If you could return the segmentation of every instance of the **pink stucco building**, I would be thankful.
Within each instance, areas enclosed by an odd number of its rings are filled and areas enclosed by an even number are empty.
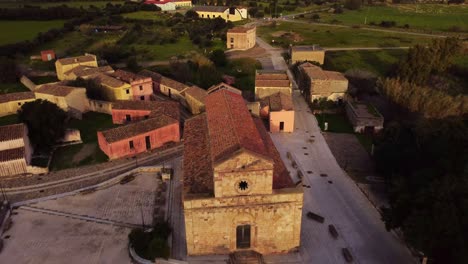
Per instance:
[[[294,113],[293,104],[291,96],[280,92],[274,94],[269,96],[262,99],[260,103],[260,116],[265,119],[268,119],[270,132],[294,132]]]
[[[151,96],[153,93],[153,82],[151,77],[144,76],[121,70],[118,70],[111,74],[109,74],[113,77],[127,83],[131,85],[133,100],[140,100],[145,101],[145,100],[149,101]]]
[[[112,118],[114,124],[124,124],[132,122],[151,118],[160,114],[164,114],[177,120],[179,120],[180,116],[180,110],[179,103],[172,101],[130,101],[120,100],[112,103]]]

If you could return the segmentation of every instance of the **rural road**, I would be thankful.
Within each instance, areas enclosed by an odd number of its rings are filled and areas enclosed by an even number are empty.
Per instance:
[[[303,184],[310,187],[304,188],[304,199],[300,250],[303,263],[319,263],[324,264],[345,263],[341,249],[348,248],[354,258],[354,263],[414,263],[414,260],[405,244],[393,232],[387,232],[378,212],[360,190],[354,182],[339,166],[322,135],[315,117],[310,111],[303,97],[298,90],[294,88],[293,99],[295,111],[295,131],[291,133],[277,133],[271,134],[273,140],[295,182],[299,180],[296,171],[287,157],[287,152],[291,153],[303,175]],[[279,52],[260,39],[259,45],[267,50],[271,56],[272,65],[263,65],[269,68],[280,70],[286,70],[286,65]],[[322,224],[311,220],[306,217],[308,210],[325,217],[325,223]],[[339,235],[336,240],[329,235],[328,227],[331,223],[335,226]],[[322,178],[321,174],[327,175]],[[293,87],[297,88],[294,82]]]

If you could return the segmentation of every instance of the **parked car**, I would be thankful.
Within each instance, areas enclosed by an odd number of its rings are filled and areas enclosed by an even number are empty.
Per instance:
[[[321,216],[316,214],[309,211],[307,214],[307,217],[318,222],[323,223],[324,221],[324,217]]]

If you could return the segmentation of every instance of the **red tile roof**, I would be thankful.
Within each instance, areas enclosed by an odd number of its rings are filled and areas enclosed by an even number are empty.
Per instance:
[[[255,78],[255,87],[286,87],[290,88],[291,87],[291,83],[287,74],[285,71],[257,71]]]
[[[16,92],[18,93],[14,93],[0,94],[0,103],[4,103],[14,101],[26,100],[35,98],[35,96],[33,92]]]
[[[178,123],[179,121],[175,119],[165,115],[161,115],[156,117],[140,121],[123,126],[103,131],[101,132],[108,143],[112,143],[129,138],[161,128],[167,126],[171,124]]]
[[[63,65],[67,65],[71,64],[89,62],[96,61],[96,57],[93,55],[86,55],[82,56],[72,57],[59,59],[56,61]]]
[[[184,138],[184,158],[183,162],[184,180],[183,184],[184,188],[184,193],[213,193],[214,187],[212,162],[210,152],[210,144],[208,134],[208,129],[206,117],[205,113],[189,119],[185,121]]]
[[[202,103],[206,102],[205,101],[205,99],[208,94],[209,93],[205,90],[196,86],[191,86],[184,91],[184,94],[189,95],[194,98],[198,101]]]
[[[143,76],[130,72],[126,71],[120,70],[118,70],[110,74],[110,76],[128,83],[130,83],[134,81],[139,80],[150,78],[151,77]]]
[[[10,149],[0,151],[0,162],[6,162],[11,160],[24,159],[24,154],[25,150],[24,147],[18,147],[20,148]]]
[[[35,90],[36,93],[40,93],[63,97],[68,95],[74,91],[85,89],[85,88],[74,87],[61,85],[51,84],[44,84]]]
[[[24,134],[24,124],[13,124],[15,125],[0,126],[0,141],[6,141],[13,140],[21,138],[23,138]]]
[[[293,104],[291,95],[287,95],[283,93],[279,92],[264,98],[261,101],[262,105],[268,105],[270,109],[270,111],[283,111],[281,110],[289,111],[293,110]]]
[[[135,101],[123,100],[119,100],[113,103],[112,109],[121,110],[147,110],[151,111],[151,116],[156,116],[162,114],[166,115],[180,121],[180,106],[178,102],[170,101]]]
[[[218,92],[213,93],[206,97],[205,102],[209,132],[210,136],[212,161],[214,162],[225,157],[242,148],[246,149],[258,154],[266,156],[267,153],[257,129],[253,121],[242,96],[225,90],[221,90]]]
[[[241,95],[242,93],[242,91],[230,85],[223,82],[220,83],[216,85],[214,85],[209,88],[208,88],[207,92],[210,94],[219,90],[220,90],[224,89]]]

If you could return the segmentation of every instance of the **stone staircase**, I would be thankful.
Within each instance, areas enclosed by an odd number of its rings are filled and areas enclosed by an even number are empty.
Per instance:
[[[248,251],[238,251],[234,252],[229,255],[229,264],[265,264],[265,263],[261,254],[255,251],[250,250]]]

